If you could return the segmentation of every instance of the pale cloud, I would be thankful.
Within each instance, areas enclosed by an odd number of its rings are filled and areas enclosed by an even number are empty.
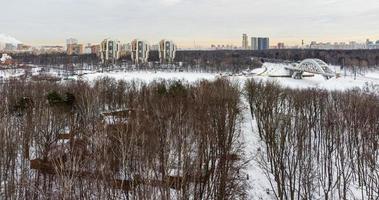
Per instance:
[[[179,3],[183,1],[181,0],[161,0],[161,1],[164,5],[171,6]]]

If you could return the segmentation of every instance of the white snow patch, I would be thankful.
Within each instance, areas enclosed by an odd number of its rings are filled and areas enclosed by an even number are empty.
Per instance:
[[[250,110],[248,103],[245,98],[241,97],[244,105],[243,115],[244,119],[241,129],[243,134],[243,138],[246,146],[245,152],[249,160],[251,160],[248,165],[246,172],[249,178],[248,181],[249,186],[248,195],[248,199],[255,200],[270,199],[274,199],[273,193],[271,191],[271,187],[267,177],[259,166],[257,159],[261,151],[264,147],[264,142],[260,140],[257,130],[257,124],[255,120],[253,120],[251,115]]]
[[[156,71],[158,72],[150,71],[128,71],[124,72],[115,72],[97,73],[84,75],[83,78],[85,80],[90,80],[88,81],[94,80],[98,78],[105,77],[115,78],[117,80],[126,80],[124,81],[138,80],[146,82],[152,82],[152,81],[161,79],[168,80],[184,80],[190,82],[195,82],[201,80],[212,80],[216,78],[217,74],[208,73],[186,72],[166,72]]]
[[[9,60],[13,58],[7,54],[2,54],[2,57],[0,59],[1,62],[6,62],[4,61]]]

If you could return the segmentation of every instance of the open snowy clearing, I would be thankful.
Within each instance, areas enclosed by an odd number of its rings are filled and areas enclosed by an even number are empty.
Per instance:
[[[195,82],[199,80],[210,80],[215,79],[217,75],[215,74],[207,73],[185,72],[165,72],[157,71],[159,72],[149,71],[136,71],[126,72],[122,71],[124,72],[110,72],[102,73],[88,74],[83,76],[83,79],[91,81],[97,78],[104,77],[109,77],[114,78],[117,80],[123,80],[127,81],[136,80],[140,81],[149,82],[156,80],[164,79],[165,80],[184,80],[190,82]]]
[[[288,77],[271,77],[274,76],[285,76],[289,74],[284,68],[286,64],[265,63],[262,68],[247,70],[247,75],[234,75],[222,73],[188,72],[166,71],[155,71],[151,70],[143,71],[134,71],[122,70],[106,72],[90,71],[86,70],[76,71],[76,75],[68,76],[64,70],[51,69],[43,72],[40,67],[35,67],[31,69],[0,69],[0,80],[5,80],[11,78],[16,78],[22,76],[26,73],[29,73],[34,76],[39,74],[43,74],[76,80],[80,79],[82,80],[91,81],[103,77],[108,77],[127,81],[136,80],[144,82],[149,82],[160,79],[169,80],[182,80],[190,82],[194,82],[205,79],[206,80],[213,80],[217,78],[222,77],[237,81],[243,84],[245,80],[252,78],[265,81],[273,81],[285,87],[296,88],[317,88],[331,90],[343,90],[355,88],[362,88],[368,86],[379,84],[379,70],[368,71],[363,74],[361,73],[357,74],[355,78],[352,72],[341,73],[341,77],[327,80],[322,75],[316,75],[309,77],[305,77],[301,80]],[[335,66],[336,71],[340,72],[339,67]]]
[[[212,73],[188,72],[184,72],[140,71],[123,71],[119,72],[108,72],[102,73],[98,72],[84,75],[80,79],[90,81],[98,78],[105,77],[115,78],[117,80],[124,80],[128,81],[133,80],[137,80],[145,82],[150,82],[154,80],[164,79],[165,80],[182,80],[190,82],[193,82],[205,79],[206,80],[213,80],[220,77],[224,77],[241,83],[242,84],[247,80],[251,78],[264,81],[273,81],[285,87],[294,88],[317,88],[331,90],[343,90],[357,88],[363,88],[367,86],[375,85],[379,85],[379,71],[368,72],[366,75],[359,75],[355,78],[350,74],[337,78],[333,78],[326,80],[322,75],[315,75],[312,77],[305,77],[302,79],[295,79],[288,77],[271,77],[266,72],[261,75],[228,75]],[[284,69],[283,71],[284,65],[273,64],[269,70],[276,75],[283,75]],[[265,70],[261,68],[253,70],[255,72],[262,72]],[[78,79],[78,77],[74,75],[73,79]]]

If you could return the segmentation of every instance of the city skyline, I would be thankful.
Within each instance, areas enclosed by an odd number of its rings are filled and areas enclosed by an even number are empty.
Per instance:
[[[34,1],[18,0],[7,3],[7,8],[3,12],[0,21],[1,33],[12,36],[26,44],[37,45],[49,45],[53,44],[64,45],[67,38],[76,38],[83,43],[99,43],[105,38],[114,38],[121,41],[128,42],[135,38],[139,38],[150,42],[159,41],[163,38],[174,40],[181,48],[190,48],[195,46],[208,47],[212,44],[217,43],[231,44],[240,46],[241,42],[240,36],[242,32],[250,35],[270,37],[272,44],[280,42],[290,45],[300,45],[301,41],[340,42],[356,41],[363,42],[368,38],[376,41],[379,37],[379,28],[376,24],[376,20],[379,16],[379,2],[372,0],[367,0],[363,3],[357,0],[326,0],[318,1],[300,0],[286,1],[278,0],[258,1],[238,0],[233,1],[223,0],[208,0],[204,1],[194,0],[162,0],[130,1],[114,0],[110,1],[100,0],[67,0],[44,0]]]

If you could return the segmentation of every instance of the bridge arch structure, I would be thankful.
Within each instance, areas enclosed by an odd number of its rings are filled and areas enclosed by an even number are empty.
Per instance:
[[[327,64],[323,61],[319,59],[305,59],[298,64],[291,67],[286,67],[287,70],[290,70],[290,75],[294,78],[301,79],[304,72],[315,74],[319,74],[323,76],[327,79],[328,79],[335,76],[335,72],[330,68],[328,64]]]

